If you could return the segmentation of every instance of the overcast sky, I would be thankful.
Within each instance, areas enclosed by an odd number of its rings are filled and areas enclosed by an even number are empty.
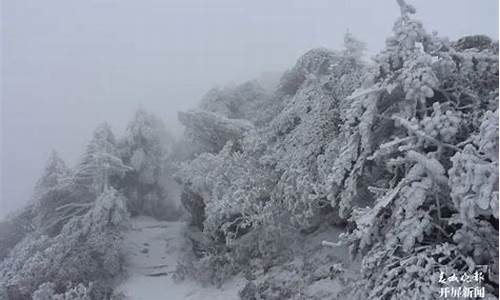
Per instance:
[[[33,186],[42,169],[51,149],[56,149],[70,166],[75,164],[96,125],[107,120],[117,133],[122,132],[129,118],[139,106],[159,114],[174,134],[181,131],[176,119],[177,111],[194,107],[204,93],[213,86],[250,79],[264,72],[282,71],[292,66],[299,55],[314,47],[340,48],[346,29],[367,43],[370,53],[376,53],[383,45],[399,12],[395,1],[341,0],[257,0],[248,1],[221,0],[2,0],[2,39],[1,43],[2,69],[1,171],[0,216],[24,204],[30,199]],[[429,31],[436,30],[452,39],[469,34],[482,33],[498,39],[498,0],[414,0],[418,17]]]

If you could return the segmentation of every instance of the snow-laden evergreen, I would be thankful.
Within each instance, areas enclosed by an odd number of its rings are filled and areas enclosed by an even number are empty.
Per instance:
[[[291,70],[285,73],[278,88],[268,101],[275,102],[276,114],[264,126],[232,136],[222,130],[209,133],[211,137],[226,137],[220,144],[183,165],[178,175],[186,190],[186,207],[191,211],[197,206],[192,223],[200,225],[204,238],[193,242],[193,246],[205,245],[202,261],[211,258],[210,268],[231,273],[243,271],[257,259],[276,261],[287,252],[278,245],[299,233],[311,232],[325,224],[347,225],[343,240],[350,245],[351,253],[362,261],[360,278],[346,289],[348,298],[372,299],[437,298],[439,291],[437,277],[440,272],[457,273],[472,272],[487,264],[490,271],[484,284],[488,295],[498,295],[498,46],[485,37],[466,37],[455,42],[427,33],[422,23],[413,18],[414,8],[400,0],[401,16],[394,25],[394,34],[387,39],[386,46],[375,58],[374,63],[365,63],[361,57],[363,45],[347,33],[345,50],[338,52],[317,48],[303,55]],[[206,138],[201,125],[197,134],[191,126],[189,136],[203,145],[215,140]],[[218,101],[212,109],[227,118],[227,111],[220,110]],[[240,122],[241,116],[233,115],[232,122]],[[279,255],[269,255],[270,249],[277,249]],[[260,239],[249,238],[256,233]],[[266,241],[262,247],[258,241]],[[266,235],[275,237],[267,240]]]
[[[121,227],[127,224],[128,213],[126,209],[124,199],[112,188],[107,188],[95,201],[92,206],[84,215],[71,218],[62,228],[61,232],[54,237],[34,234],[28,236],[13,248],[10,253],[0,264],[0,280],[4,285],[5,290],[0,291],[0,296],[6,297],[1,299],[27,299],[33,293],[39,297],[43,294],[41,290],[46,290],[50,285],[58,294],[68,292],[67,289],[75,287],[81,284],[87,285],[91,282],[95,282],[92,299],[105,299],[112,293],[105,283],[122,272],[121,265],[122,258],[121,249]]]
[[[163,280],[170,286],[180,281],[176,294],[196,299],[204,292],[210,295],[218,288],[237,281],[240,299],[439,299],[440,275],[482,272],[486,297],[498,300],[498,182],[499,178],[498,101],[498,43],[483,35],[467,36],[454,41],[429,32],[415,16],[416,9],[402,0],[397,0],[401,12],[383,49],[370,61],[364,56],[365,44],[347,32],[342,50],[313,49],[302,55],[272,90],[264,89],[257,80],[210,90],[196,107],[177,115],[185,129],[184,136],[175,142],[161,119],[146,111],[138,110],[121,137],[116,138],[108,124],[98,126],[76,168],[69,168],[54,151],[36,187],[32,203],[0,224],[0,299],[108,299],[119,296],[118,289],[130,295],[146,289],[148,276],[139,273],[138,261],[154,262],[153,287]],[[138,228],[130,227],[130,214],[136,226],[146,216],[157,218]],[[118,281],[127,271],[136,272],[113,293]],[[197,286],[195,295],[185,292],[189,286]],[[124,250],[141,251],[131,258]],[[184,218],[177,222],[165,222],[183,214]],[[231,297],[235,297],[234,284],[229,284]],[[175,201],[182,203],[183,210],[177,209]]]
[[[132,215],[143,214],[154,216],[158,218],[172,218],[176,212],[173,203],[173,198],[175,194],[173,191],[174,185],[172,175],[170,171],[171,167],[168,158],[172,151],[173,143],[173,139],[162,121],[157,116],[144,110],[140,109],[135,114],[133,118],[127,126],[125,135],[119,143],[119,149],[120,155],[123,160],[131,169],[126,174],[119,184],[122,188],[124,194],[127,199],[128,209]]]

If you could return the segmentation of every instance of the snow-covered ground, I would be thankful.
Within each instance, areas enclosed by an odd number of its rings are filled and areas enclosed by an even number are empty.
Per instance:
[[[203,287],[198,283],[188,280],[178,283],[173,280],[172,276],[178,258],[182,252],[184,243],[182,234],[185,223],[181,222],[166,222],[144,217],[132,219],[132,227],[125,235],[124,243],[126,252],[126,266],[129,277],[116,289],[131,300],[167,300],[187,299],[192,300],[205,299],[216,300],[239,299],[238,292],[245,284],[245,279],[235,279],[225,284],[219,289],[215,287]]]

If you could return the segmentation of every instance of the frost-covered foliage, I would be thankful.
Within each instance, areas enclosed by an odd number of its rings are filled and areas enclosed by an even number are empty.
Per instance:
[[[123,275],[122,233],[127,228],[129,214],[144,214],[159,218],[174,218],[178,211],[172,202],[171,193],[176,187],[171,175],[173,171],[171,157],[173,141],[160,119],[140,109],[127,127],[125,136],[117,141],[109,126],[105,123],[97,127],[80,161],[74,169],[69,169],[55,151],[51,155],[35,188],[33,200],[29,205],[4,221],[0,225],[0,300],[27,299],[95,300],[110,299],[117,275]]]
[[[370,114],[370,123],[357,125],[361,134],[360,144],[367,154],[356,176],[357,185],[352,188],[353,194],[376,171],[381,179],[365,187],[373,193],[374,205],[369,208],[355,208],[351,218],[357,226],[351,237],[353,254],[361,254],[363,261],[361,288],[356,290],[360,299],[398,299],[407,298],[430,299],[439,297],[436,275],[440,272],[457,273],[476,270],[480,265],[488,265],[493,272],[488,275],[486,285],[488,292],[498,295],[498,150],[498,95],[498,52],[496,47],[472,47],[461,51],[445,40],[426,33],[421,23],[411,18],[414,8],[399,0],[402,14],[394,26],[394,36],[388,39],[386,48],[377,58],[378,69],[373,72],[373,83],[351,96]],[[377,131],[377,124],[386,124],[383,131]]]
[[[124,176],[127,171],[131,170],[130,166],[125,165],[120,157],[114,136],[109,126],[105,123],[97,127],[91,139],[81,160],[74,171],[67,169],[63,162],[55,153],[51,155],[44,173],[42,175],[35,190],[34,223],[36,228],[41,232],[53,236],[58,234],[63,226],[73,217],[85,214],[92,205],[94,201],[103,191],[112,186],[117,186],[118,180]]]
[[[60,158],[57,152],[53,150],[50,155],[43,172],[34,189],[35,199],[41,196],[41,194],[45,193],[51,189],[56,188],[61,185],[65,183],[69,178],[71,174],[70,169],[66,165],[64,161]]]
[[[0,260],[7,255],[9,250],[29,233],[36,229],[43,230],[45,218],[54,212],[58,205],[49,195],[49,194],[65,185],[70,177],[70,170],[54,150],[52,152],[41,177],[35,186],[33,198],[29,202],[29,204],[0,222]]]
[[[267,126],[256,131],[236,124],[246,124],[241,120],[226,119],[220,116],[203,112],[197,112],[198,118],[194,119],[194,113],[180,114],[181,121],[188,126],[188,135],[196,136],[208,151],[194,159],[190,167],[183,170],[184,182],[190,189],[206,198],[204,204],[218,207],[215,209],[207,206],[215,215],[208,217],[208,224],[214,218],[221,219],[215,211],[221,209],[225,215],[244,214],[245,209],[232,193],[242,194],[258,200],[244,200],[252,205],[270,205],[285,208],[295,222],[307,226],[312,217],[316,215],[326,201],[326,190],[323,185],[326,178],[322,173],[328,163],[332,164],[324,155],[328,145],[338,137],[344,107],[340,100],[354,91],[360,83],[364,66],[352,49],[337,53],[326,49],[316,49],[305,54],[291,71],[284,75],[281,81],[280,92],[276,93],[274,101],[283,107]],[[292,94],[285,92],[286,86],[293,85],[291,77],[304,77],[301,89]],[[248,186],[260,187],[259,192],[249,192]],[[198,180],[194,177],[204,178],[209,173],[209,189],[204,179]],[[249,180],[264,181],[268,183],[249,182]],[[187,116],[191,116],[192,122],[186,122]],[[211,186],[218,186],[218,191],[213,191]],[[263,193],[265,189],[265,196],[253,194]],[[222,173],[222,177],[212,172]],[[204,101],[205,106],[212,102]],[[194,127],[195,119],[199,125]],[[240,167],[241,162],[248,164]],[[355,41],[350,36],[349,41]],[[234,175],[228,176],[229,171]]]
[[[435,275],[440,272],[457,273],[476,270],[483,264],[491,268],[484,284],[489,294],[498,295],[498,46],[485,36],[466,37],[454,42],[426,32],[423,25],[412,16],[417,10],[402,0],[397,0],[402,11],[384,48],[370,64],[362,61],[363,44],[348,33],[345,38],[345,50],[336,52],[325,49],[314,49],[303,55],[292,69],[284,74],[276,91],[269,101],[274,104],[273,118],[252,130],[235,130],[238,134],[228,134],[227,126],[212,126],[240,122],[227,117],[249,118],[244,114],[231,114],[230,103],[242,103],[237,94],[204,101],[204,109],[214,113],[193,112],[180,116],[190,135],[200,141],[205,152],[184,163],[177,176],[192,196],[186,198],[198,217],[197,223],[205,238],[211,241],[199,255],[205,259],[223,257],[227,264],[238,265],[238,253],[246,253],[245,257],[266,257],[265,252],[281,242],[281,238],[267,244],[261,252],[251,234],[257,233],[262,237],[278,228],[291,228],[293,232],[309,232],[322,224],[347,224],[350,231],[345,237],[353,253],[363,260],[360,276],[348,296],[363,299],[431,299],[438,296],[439,288]],[[224,250],[212,250],[214,244]]]
[[[211,275],[206,277],[223,278],[246,267],[250,260],[258,258],[263,259],[269,263],[286,258],[287,245],[300,230],[319,225],[320,215],[334,223],[340,222],[327,200],[326,177],[322,172],[334,161],[323,155],[328,146],[338,138],[343,113],[346,108],[340,100],[351,93],[359,86],[364,66],[360,59],[361,45],[354,42],[355,38],[349,37],[349,42],[356,44],[348,50],[337,52],[324,49],[316,49],[304,54],[293,69],[283,76],[280,86],[270,101],[276,110],[270,121],[260,123],[255,129],[247,120],[227,118],[221,115],[244,117],[246,115],[231,115],[220,107],[220,98],[204,99],[204,109],[216,112],[197,111],[180,114],[180,119],[187,127],[187,134],[199,143],[205,151],[193,159],[182,164],[177,176],[180,182],[184,184],[183,204],[191,214],[193,223],[203,231],[204,240],[195,243],[204,245],[205,249],[199,268],[219,269],[224,275]],[[289,86],[299,84],[296,91],[291,95]],[[302,76],[304,80],[297,84],[293,78]],[[245,99],[230,100],[239,103]],[[252,114],[260,113],[257,107]]]
[[[105,299],[101,293],[111,293],[102,289],[104,283],[121,272],[122,258],[120,229],[127,224],[128,215],[124,198],[111,188],[106,188],[85,215],[71,218],[63,227],[61,233],[54,237],[34,234],[28,236],[20,242],[0,264],[0,282],[4,283],[2,292],[8,295],[7,299],[28,299],[33,292],[35,299],[42,299],[51,289],[58,294],[64,294],[61,299],[88,299],[86,298],[70,298],[74,295],[85,295],[80,284],[87,286],[90,282],[96,281],[101,284],[101,289],[93,289],[96,296],[91,299]]]
[[[132,168],[125,176],[120,183],[120,187],[124,194],[128,199],[127,203],[130,213],[134,215],[141,214],[149,215],[159,218],[172,218],[176,213],[171,193],[174,183],[168,168],[167,160],[172,150],[173,145],[173,140],[165,127],[164,123],[156,116],[143,110],[138,110],[135,115],[132,121],[128,124],[125,136],[120,142],[119,150],[124,163]]]
[[[172,183],[167,157],[171,153],[172,141],[160,119],[140,110],[127,128],[126,136],[118,144],[108,124],[101,124],[95,131],[80,161],[74,170],[68,168],[55,152],[51,154],[44,171],[36,186],[32,203],[0,224],[1,257],[0,264],[0,299],[109,299],[112,291],[113,280],[122,273],[122,233],[128,224],[129,209],[135,214],[147,214],[158,217],[172,216],[176,211],[167,196]]]
[[[95,195],[101,194],[107,187],[111,186],[113,180],[124,176],[126,172],[130,170],[130,167],[125,165],[120,157],[115,136],[112,132],[110,127],[106,122],[97,127],[90,142],[89,143],[80,163],[77,167],[73,180],[75,185],[91,189]]]
[[[223,252],[230,251],[231,260],[247,260],[255,256],[272,256],[278,253],[274,247],[280,242],[279,225],[273,220],[286,218],[287,211],[279,209],[280,205],[271,200],[271,195],[276,179],[270,168],[254,158],[255,152],[250,151],[250,147],[256,142],[249,137],[243,143],[245,151],[240,152],[232,150],[232,143],[228,143],[221,152],[216,155],[206,153],[199,156],[192,162],[183,166],[178,175],[188,186],[192,193],[200,196],[199,200],[203,201],[204,216],[202,229],[209,245],[225,245]],[[268,244],[273,239],[273,245]]]
[[[297,64],[291,72],[302,74],[306,78],[297,91],[292,95],[284,96],[283,109],[270,123],[270,143],[267,150],[271,159],[275,164],[275,171],[279,174],[280,178],[276,186],[276,198],[283,199],[283,203],[300,224],[307,225],[313,219],[318,220],[318,211],[331,212],[327,198],[331,188],[327,184],[329,173],[335,158],[339,151],[339,145],[343,143],[343,137],[340,130],[345,117],[347,108],[343,99],[350,94],[359,86],[364,66],[358,57],[354,56],[348,51],[338,53],[324,49],[316,49],[310,51],[300,58]],[[283,87],[289,75],[285,74],[282,80]]]
[[[264,145],[257,135],[249,133],[245,138],[228,142],[218,154],[202,153],[193,160],[182,164],[176,177],[184,184],[185,189],[181,201],[191,215],[193,224],[203,231],[202,235],[192,239],[193,249],[198,248],[197,257],[187,257],[178,265],[177,276],[183,278],[188,275],[204,282],[219,285],[231,276],[242,270],[251,259],[258,257],[264,257],[270,261],[286,247],[281,224],[274,221],[286,214],[286,210],[280,210],[279,205],[270,200],[275,178],[269,165],[257,159]]]
[[[220,231],[229,239],[237,236],[239,230],[243,231],[257,221],[255,218],[265,218],[265,208],[269,201],[272,184],[271,176],[265,172],[265,168],[259,168],[258,162],[253,160],[251,156],[246,156],[238,152],[231,153],[232,144],[228,143],[217,157],[220,161],[208,174],[212,181],[209,196],[205,201],[207,218],[206,222],[205,231],[213,235]]]
[[[90,299],[86,292],[92,294],[91,299],[104,299],[110,292],[106,282],[121,272],[121,231],[127,222],[128,214],[125,198],[111,186],[119,184],[118,180],[131,168],[125,165],[120,158],[114,137],[109,127],[105,124],[98,127],[93,136],[81,161],[75,171],[70,170],[53,151],[41,178],[37,184],[32,205],[28,206],[29,213],[26,218],[26,223],[35,228],[24,235],[17,235],[19,242],[0,263],[0,282],[4,283],[2,293],[6,294],[8,299],[29,299],[33,297],[40,299]],[[82,284],[86,286],[93,281],[98,281],[90,291],[83,290]],[[34,296],[30,295],[38,289]],[[49,290],[53,289],[53,296]]]
[[[498,119],[498,111],[493,112],[489,111],[484,116],[484,120],[479,129],[479,133],[471,138],[472,143],[467,144],[462,151],[456,153],[451,159],[453,165],[449,170],[449,184],[451,188],[451,197],[454,203],[454,206],[458,208],[462,220],[473,219],[482,216],[488,218],[492,216],[498,219]]]
[[[452,166],[449,170],[449,185],[451,189],[451,196],[456,212],[450,219],[450,223],[461,227],[453,234],[453,239],[459,249],[465,254],[472,258],[475,264],[482,265],[488,265],[491,271],[488,278],[492,284],[498,289],[498,213],[499,209],[498,178],[499,167],[498,160],[499,145],[498,140],[498,109],[494,112],[488,111],[484,114],[478,133],[471,138],[472,143],[466,145],[462,151],[457,153],[451,158]]]

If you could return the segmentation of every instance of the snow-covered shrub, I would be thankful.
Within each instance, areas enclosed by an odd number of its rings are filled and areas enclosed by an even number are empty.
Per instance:
[[[54,149],[50,155],[43,172],[34,189],[34,194],[35,202],[39,196],[51,189],[59,186],[67,182],[71,175],[71,171],[66,165],[64,161],[60,158],[58,153]],[[39,206],[43,206],[41,203]]]
[[[256,128],[246,125],[244,120],[228,119],[220,115],[203,111],[196,111],[180,114],[180,121],[187,126],[187,134],[200,143],[205,152],[182,164],[177,175],[179,181],[184,184],[183,204],[191,214],[193,223],[202,229],[205,237],[205,255],[201,260],[214,266],[223,260],[232,265],[231,272],[245,270],[252,259],[263,259],[267,266],[287,257],[287,246],[299,230],[319,225],[320,215],[334,223],[339,223],[338,213],[331,207],[327,197],[331,190],[328,186],[328,166],[332,166],[338,150],[333,144],[343,137],[340,133],[345,111],[349,106],[342,100],[359,86],[364,66],[360,59],[362,45],[351,36],[346,36],[346,51],[336,52],[324,49],[312,50],[301,57],[292,71],[283,77],[281,87],[274,96],[279,108],[268,125]],[[246,102],[246,98],[233,91],[230,96],[222,97],[221,92],[214,92],[203,103],[203,108],[229,117],[241,116],[230,112],[228,101],[234,103]],[[304,79],[292,94],[283,91],[292,73],[303,74]],[[219,265],[218,270],[226,271]],[[257,107],[252,113],[257,114]]]
[[[328,226],[323,226],[312,234],[296,234],[293,240],[287,241],[287,246],[290,255],[286,258],[281,255],[267,262],[259,258],[251,260],[248,265],[252,268],[252,272],[244,273],[245,277],[248,281],[246,286],[240,292],[240,298],[245,299],[341,299],[340,293],[352,279],[350,271],[344,268],[341,260],[347,252],[346,247],[339,247],[333,254],[330,248],[322,247],[319,242],[323,238],[329,236],[333,230]]]
[[[180,282],[184,280],[194,280],[206,286],[212,285],[219,287],[225,282],[239,272],[238,266],[235,265],[230,255],[221,251],[217,252],[212,249],[209,254],[202,257],[194,257],[191,253],[187,252],[177,263],[176,269],[174,273],[174,280]]]
[[[244,137],[248,134],[254,137],[254,127],[249,121],[238,119],[229,119],[208,111],[193,111],[179,114],[180,121],[187,127],[187,136],[192,138],[205,151],[190,161],[183,162],[176,174],[177,180],[185,186],[181,196],[181,201],[186,210],[191,214],[192,223],[203,229],[204,224],[208,224],[207,234],[214,236],[221,224],[234,217],[239,213],[237,207],[242,201],[236,201],[232,204],[232,200],[228,201],[230,194],[235,191],[225,191],[225,187],[231,186],[229,181],[239,178],[251,180],[251,177],[242,175],[256,169],[244,170],[246,173],[237,174],[235,169],[231,176],[224,175],[225,169],[231,162],[224,162],[225,159],[242,152]],[[218,214],[217,210],[225,205],[232,205],[233,209],[228,207]],[[206,221],[206,210],[211,210],[211,220]],[[227,195],[225,199],[219,198],[222,194]],[[247,165],[251,166],[254,162],[249,161]],[[241,171],[246,167],[239,166]]]
[[[201,154],[193,160],[182,165],[177,175],[189,190],[191,196],[183,202],[192,215],[195,224],[202,221],[203,239],[195,243],[204,248],[199,258],[185,259],[178,269],[178,273],[187,274],[204,282],[220,284],[238,272],[247,272],[252,259],[262,259],[269,266],[280,257],[284,259],[293,232],[290,221],[291,215],[283,206],[282,202],[273,199],[273,191],[277,178],[272,171],[270,157],[263,156],[265,148],[264,140],[257,135],[249,133],[243,139],[238,141],[239,147],[235,147],[230,140],[218,154],[205,153]],[[201,212],[194,213],[196,209]]]
[[[297,223],[307,227],[313,219],[318,220],[319,211],[327,212],[332,208],[327,198],[331,191],[327,178],[339,153],[339,145],[344,143],[341,128],[347,115],[348,102],[345,98],[359,87],[364,66],[360,59],[361,45],[353,45],[355,40],[349,34],[346,38],[346,50],[339,53],[324,49],[318,49],[312,50],[302,56],[292,70],[301,74],[305,77],[300,86],[290,97],[286,95],[282,104],[283,108],[280,112],[271,122],[269,127],[270,142],[267,150],[269,155],[275,163],[274,170],[280,178],[276,185],[275,198],[283,200],[283,205],[291,214]],[[282,78],[286,81],[287,74]]]
[[[285,95],[294,95],[300,88],[303,83],[311,76],[319,77],[327,74],[331,66],[337,59],[335,52],[322,48],[310,50],[301,57],[293,68],[285,73],[281,79],[278,89],[281,92]]]
[[[219,164],[209,173],[209,177],[213,180],[209,196],[205,201],[206,205],[205,209],[207,216],[205,221],[204,232],[209,235],[214,239],[222,237],[224,242],[228,242],[242,234],[261,219],[266,217],[266,213],[271,213],[266,208],[270,201],[270,189],[273,183],[271,174],[249,155],[248,156],[243,153],[230,151],[233,147],[232,143],[228,143],[218,155],[221,163]]]
[[[473,143],[466,145],[462,152],[457,152],[451,159],[453,166],[448,170],[452,201],[457,211],[450,220],[450,223],[461,227],[453,234],[453,239],[462,252],[471,257],[477,265],[489,265],[491,270],[490,280],[498,285],[498,212],[499,208],[498,175],[499,170],[498,159],[498,110],[494,112],[489,111],[485,113],[478,134],[472,137]]]
[[[487,49],[491,49],[495,47],[497,47],[493,42],[490,37],[483,35],[474,35],[472,36],[468,36],[460,38],[460,39],[453,43],[453,47],[459,51],[463,51],[469,49],[476,49],[480,51],[483,50]]]
[[[41,231],[50,234],[57,234],[66,220],[60,217],[69,215],[66,211],[58,212],[64,209],[59,208],[67,203],[72,200],[68,188],[70,184],[71,176],[71,171],[59,156],[56,151],[52,151],[44,170],[34,189],[34,205],[33,210],[35,217],[33,221],[36,228]]]
[[[201,228],[208,241],[207,245],[208,251],[223,247],[225,252],[229,251],[238,252],[234,247],[242,246],[240,239],[250,231],[267,224],[265,220],[277,210],[271,208],[270,189],[273,185],[272,176],[266,173],[266,168],[257,161],[243,152],[233,151],[233,144],[229,142],[218,155],[206,153],[200,155],[191,162],[182,166],[178,174],[181,181],[188,185],[190,192],[197,197],[203,203],[184,203],[192,214],[193,218],[197,216],[194,212],[195,206],[203,205],[203,213],[199,217],[203,217],[203,224]],[[220,256],[217,251],[208,254],[214,258],[206,258],[210,261]],[[223,255],[232,255],[232,260],[241,255],[228,253]],[[254,248],[258,246],[254,238],[250,246]]]
[[[54,284],[50,283],[44,283],[32,294],[33,300],[91,300],[90,291],[85,285],[79,284],[71,288],[67,289],[67,291],[61,294],[57,294],[54,290]]]
[[[190,187],[184,186],[183,190],[180,195],[180,199],[182,206],[187,212],[190,218],[190,225],[193,225],[200,230],[203,230],[203,224],[205,220],[205,204],[203,199],[200,195],[189,190]]]
[[[213,181],[207,174],[215,168],[221,162],[216,155],[208,153],[203,153],[189,162],[185,162],[180,166],[179,170],[176,174],[176,178],[184,185],[183,191],[181,195],[181,203],[191,217],[191,223],[202,230],[206,215],[205,213],[206,201],[210,194]]]

